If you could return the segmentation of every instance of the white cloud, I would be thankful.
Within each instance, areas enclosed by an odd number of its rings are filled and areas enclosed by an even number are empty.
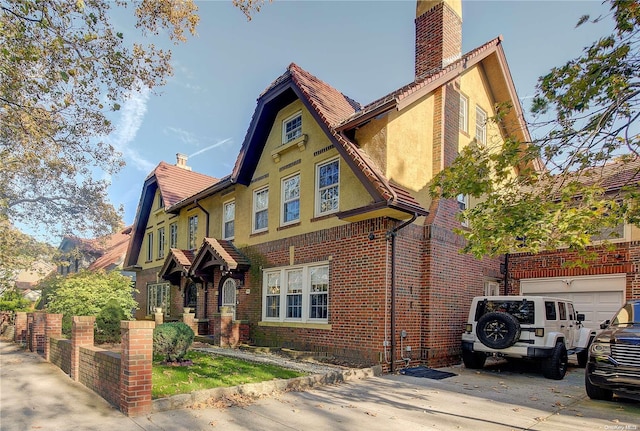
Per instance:
[[[172,127],[168,127],[166,130],[176,135],[181,142],[188,145],[200,146],[201,144],[200,139],[194,134],[188,131],[178,128]]]
[[[190,158],[205,152],[206,151],[213,149],[231,141],[231,138],[227,138],[217,142],[214,144],[199,150],[189,156],[189,158]]]
[[[115,132],[107,138],[107,141],[113,145],[117,150],[121,152],[127,162],[131,162],[134,167],[142,172],[147,173],[155,167],[155,164],[142,157],[138,151],[131,147],[131,143],[135,140],[137,133],[141,126],[147,111],[147,105],[149,98],[149,89],[144,86],[140,92],[131,92],[122,106],[120,110],[120,117],[115,126]]]

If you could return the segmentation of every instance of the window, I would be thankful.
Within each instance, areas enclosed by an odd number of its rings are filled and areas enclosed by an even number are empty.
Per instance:
[[[235,201],[231,201],[223,204],[223,239],[234,239],[234,234],[235,210]]]
[[[461,194],[457,196],[457,200],[458,206],[460,211],[463,211],[469,208],[469,197],[470,196]],[[467,227],[468,225],[468,220],[464,220],[461,222],[462,226]]]
[[[286,319],[301,319],[302,315],[302,269],[296,269],[294,270],[286,271],[287,282],[286,303]]]
[[[165,229],[166,228],[162,227],[158,229],[157,233],[158,239],[157,237],[158,245],[158,252],[157,257],[160,258],[164,258],[165,252]]]
[[[484,284],[484,293],[482,293],[486,296],[496,296],[500,295],[499,289],[499,285],[497,282],[491,281],[485,281]]]
[[[162,196],[159,192],[158,194],[157,205],[157,209],[160,209],[164,207],[164,204]]]
[[[284,179],[282,182],[282,225],[293,223],[300,220],[300,174],[295,174],[297,175]]]
[[[567,315],[566,306],[564,302],[558,302],[559,316],[560,320],[567,320]]]
[[[460,102],[459,125],[459,130],[465,133],[468,133],[468,99],[464,95],[460,95]]]
[[[147,235],[147,261],[151,261],[153,258],[153,234],[154,233],[150,232]]]
[[[221,306],[232,310],[233,314],[232,320],[236,320],[236,307],[237,301],[236,297],[238,284],[236,280],[232,278],[227,278],[224,282],[222,287],[222,291]]]
[[[282,140],[283,144],[290,142],[295,139],[302,135],[302,115],[300,111],[298,113],[288,118],[283,121],[283,138]]]
[[[316,179],[316,215],[322,215],[335,212],[339,209],[339,160],[337,159],[317,166]]]
[[[264,316],[268,319],[279,319],[280,315],[280,295],[281,291],[280,278],[280,272],[269,272],[266,277],[266,284],[265,311]]]
[[[147,286],[148,294],[148,303],[147,313],[151,315],[155,312],[154,308],[161,307],[165,315],[169,315],[170,293],[170,288],[169,283],[157,283],[155,284],[150,284]]]
[[[173,223],[171,224],[170,225],[170,248],[177,248],[178,230],[178,228],[177,223]]]
[[[476,139],[479,144],[486,145],[486,133],[487,113],[481,107],[476,107]]]
[[[198,216],[189,217],[189,223],[188,228],[189,226],[188,237],[188,250],[195,250],[197,246],[197,236],[198,220]]]
[[[555,303],[551,301],[545,301],[545,309],[546,319],[549,320],[556,320],[557,318]]]
[[[268,188],[264,188],[254,191],[253,208],[253,233],[267,230],[268,226]]]
[[[329,267],[326,263],[271,269],[264,271],[264,295],[263,320],[270,321],[289,321],[327,323],[329,307],[328,299],[329,289]]]
[[[310,267],[310,311],[309,315],[310,319],[321,319],[326,320],[328,317],[328,293],[329,287],[328,266]]]

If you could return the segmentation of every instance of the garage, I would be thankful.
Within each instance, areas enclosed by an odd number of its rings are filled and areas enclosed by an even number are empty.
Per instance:
[[[623,303],[625,299],[626,274],[595,276],[567,277],[524,279],[520,280],[521,295],[553,296],[571,300],[579,313],[585,314],[585,327],[598,328],[601,322],[611,318]]]

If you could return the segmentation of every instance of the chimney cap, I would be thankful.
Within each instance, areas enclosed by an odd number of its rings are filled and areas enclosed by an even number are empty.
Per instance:
[[[187,170],[191,170],[191,168],[187,166],[188,155],[181,153],[177,153],[176,156],[176,166]]]

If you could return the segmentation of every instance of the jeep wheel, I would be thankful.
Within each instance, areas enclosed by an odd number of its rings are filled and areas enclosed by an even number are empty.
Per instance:
[[[471,369],[480,369],[484,366],[486,359],[486,355],[483,353],[467,351],[466,350],[462,352],[462,356],[463,362],[466,368]]]
[[[542,369],[544,377],[555,380],[562,380],[566,373],[568,365],[568,357],[566,348],[563,341],[559,341],[554,348],[550,357],[543,360]]]
[[[517,319],[510,314],[501,312],[490,312],[479,318],[477,323],[476,334],[479,340],[487,347],[495,349],[504,349],[513,345],[520,338],[520,325]]]
[[[587,373],[585,371],[585,386],[586,392],[590,399],[598,400],[611,401],[613,397],[613,392],[609,390],[596,386],[591,383]]]
[[[584,350],[577,353],[576,354],[577,361],[578,363],[578,367],[582,368],[586,367],[588,360],[588,350]]]

